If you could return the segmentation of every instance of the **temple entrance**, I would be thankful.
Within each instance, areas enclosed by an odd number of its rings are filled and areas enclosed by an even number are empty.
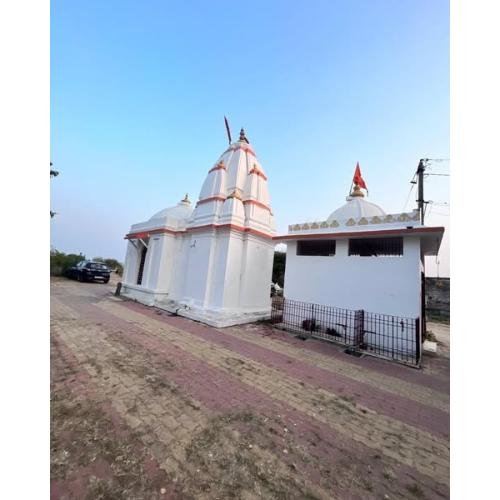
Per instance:
[[[141,252],[140,262],[139,267],[137,279],[137,285],[141,285],[142,283],[144,268],[146,257],[147,251],[147,247],[143,245]]]

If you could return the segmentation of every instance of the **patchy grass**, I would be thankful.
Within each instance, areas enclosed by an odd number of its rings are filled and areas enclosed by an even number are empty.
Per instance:
[[[419,498],[425,498],[424,492],[421,488],[417,483],[414,483],[410,485],[406,485],[406,487],[407,491],[411,493],[414,497]]]
[[[84,469],[90,483],[86,499],[156,498],[160,490],[168,481],[161,470],[154,478],[148,477],[144,465],[150,456],[140,443],[137,435],[130,431],[125,437],[113,432],[115,425],[103,409],[100,403],[89,398],[82,399],[72,398],[70,394],[59,391],[52,399],[51,430],[51,476],[53,480],[61,480],[79,476]]]
[[[160,489],[169,483],[166,474],[158,469],[154,471],[146,470],[145,465],[151,460],[151,456],[141,443],[138,435],[125,426],[114,421],[101,400],[88,393],[76,394],[62,381],[73,378],[78,374],[64,359],[56,340],[52,338],[51,401],[51,479],[55,482],[81,482],[83,487],[80,498],[105,499],[149,499],[160,498]]]
[[[248,410],[214,417],[206,428],[194,436],[186,451],[187,460],[207,477],[216,478],[216,480],[198,486],[198,490],[194,494],[205,494],[217,498],[243,498],[256,495],[260,497],[281,499],[296,498],[313,499],[318,498],[313,491],[309,490],[295,473],[295,466],[280,466],[274,456],[265,451],[256,443],[265,442],[266,423],[262,417]],[[237,426],[239,431],[236,435],[231,435],[230,427]]]

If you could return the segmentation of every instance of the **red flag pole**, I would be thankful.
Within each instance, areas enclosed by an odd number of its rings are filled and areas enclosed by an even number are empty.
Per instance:
[[[228,121],[226,117],[224,116],[225,125],[228,137],[229,145],[231,145],[232,139],[231,140],[231,135]]]

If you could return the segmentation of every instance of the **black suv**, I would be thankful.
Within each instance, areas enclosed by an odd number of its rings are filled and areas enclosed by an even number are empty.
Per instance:
[[[85,281],[90,281],[101,280],[105,283],[108,283],[110,278],[110,269],[104,264],[99,262],[85,261],[86,260],[80,262],[75,266],[70,268],[68,272],[68,277],[75,279],[82,282]]]

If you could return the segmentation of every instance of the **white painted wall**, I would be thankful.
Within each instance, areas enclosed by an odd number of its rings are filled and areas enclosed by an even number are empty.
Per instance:
[[[125,260],[124,269],[122,280],[123,283],[128,283],[132,284],[136,281],[138,266],[138,253],[136,248],[132,242],[127,241],[127,248]]]
[[[364,257],[348,255],[348,239],[336,240],[336,254],[332,256],[296,256],[297,241],[287,243],[287,256],[285,273],[284,296],[288,299],[309,303],[305,308],[298,308],[293,304],[285,305],[283,313],[285,322],[301,329],[303,320],[314,318],[319,329],[324,332],[327,327],[334,327],[346,343],[355,343],[354,313],[346,311],[337,311],[334,321],[329,314],[323,317],[320,308],[313,309],[312,304],[318,304],[352,311],[361,310],[368,312],[414,319],[420,317],[421,273],[420,240],[418,236],[404,236],[403,241],[403,257]],[[415,352],[416,342],[415,331],[399,321],[386,321],[371,325],[369,318],[374,315],[367,315],[365,319],[363,341],[369,346],[385,350],[388,356],[393,356],[397,352],[409,354]],[[370,330],[378,331],[371,335]]]
[[[154,289],[159,293],[169,293],[171,284],[175,250],[176,248],[176,239],[174,235],[166,234],[161,234],[151,237],[148,252],[150,255],[150,268],[147,285],[148,288]]]
[[[184,295],[182,300],[188,304],[203,307],[207,307],[207,299],[209,276],[212,264],[215,242],[215,238],[211,236],[213,231],[197,232],[187,236],[190,240],[190,244],[187,249],[187,259],[186,266],[184,270],[185,275],[184,277],[185,283],[183,293]]]
[[[420,243],[418,236],[404,236],[403,257],[370,257],[348,256],[348,239],[337,240],[335,256],[296,256],[296,241],[287,242],[287,255],[284,286],[284,296],[289,299],[355,310],[360,309],[372,312],[415,318],[420,316]]]
[[[252,235],[245,235],[245,242],[243,266],[241,271],[242,275],[241,294],[240,303],[248,308],[263,309],[269,309],[271,304],[270,297],[270,287],[271,283],[275,244],[271,241],[267,241]]]

